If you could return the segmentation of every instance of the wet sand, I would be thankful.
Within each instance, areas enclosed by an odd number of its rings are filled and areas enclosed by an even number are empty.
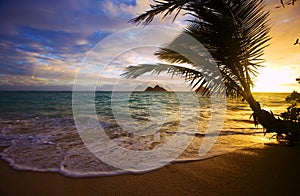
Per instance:
[[[300,176],[300,148],[273,145],[267,146],[263,149],[252,149],[250,148],[242,150],[201,161],[172,164],[148,173],[135,175],[125,175],[106,177],[80,178],[78,179],[66,177],[56,173],[43,173],[27,171],[17,171],[13,169],[4,161],[0,160],[0,195],[4,196],[7,195],[275,195],[288,195],[295,194],[300,192],[299,180]]]

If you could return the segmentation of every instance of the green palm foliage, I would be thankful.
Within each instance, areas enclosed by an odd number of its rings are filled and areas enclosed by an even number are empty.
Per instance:
[[[264,60],[262,57],[270,39],[269,34],[270,29],[269,20],[269,12],[264,10],[264,4],[262,0],[159,0],[155,0],[155,5],[151,5],[151,9],[143,14],[133,19],[132,22],[136,23],[149,24],[156,15],[163,13],[163,17],[168,15],[175,14],[174,20],[181,10],[191,16],[188,20],[189,24],[176,39],[165,47],[160,48],[155,54],[160,59],[170,64],[155,64],[151,65],[143,64],[128,67],[123,76],[130,78],[137,77],[147,72],[157,74],[164,72],[181,75],[189,81],[194,90],[205,89],[209,88],[209,91],[202,91],[202,94],[207,94],[213,90],[220,90],[213,77],[206,77],[200,63],[195,64],[185,56],[171,49],[178,47],[194,47],[193,43],[185,43],[183,38],[185,34],[189,34],[202,44],[210,54],[217,65],[218,69],[222,76],[222,82],[224,83],[227,96],[242,97],[247,101],[254,112],[254,117],[255,123],[259,123],[265,127],[268,132],[273,132],[282,133],[285,128],[284,123],[267,112],[262,110],[259,104],[252,95],[251,90],[254,84],[253,80],[257,73],[257,68],[261,67]],[[198,59],[206,59],[206,65],[210,60],[200,55]],[[190,67],[183,65],[188,63]]]

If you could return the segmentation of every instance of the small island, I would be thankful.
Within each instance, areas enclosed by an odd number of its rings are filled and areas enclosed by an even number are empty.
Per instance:
[[[150,91],[155,92],[167,92],[167,90],[163,88],[158,85],[157,84],[154,88],[150,87],[147,87],[145,90],[145,92],[152,92]]]

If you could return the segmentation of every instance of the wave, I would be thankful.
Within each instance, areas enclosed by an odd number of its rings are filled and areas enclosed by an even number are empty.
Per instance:
[[[7,125],[1,129],[0,136],[0,146],[9,146],[0,154],[2,159],[6,161],[16,170],[25,170],[41,172],[54,172],[59,173],[65,176],[76,178],[87,177],[108,176],[124,174],[135,174],[148,172],[152,170],[121,170],[108,165],[103,162],[93,155],[85,146],[77,133],[76,128],[72,119],[38,119],[33,121],[17,121],[13,127],[7,120],[2,122]],[[170,163],[174,163],[192,161],[197,161],[221,155],[254,145],[258,145],[256,138],[259,133],[254,131],[247,133],[239,131],[229,130],[222,131],[214,148],[209,153],[204,156],[199,156],[198,151],[203,137],[210,136],[203,133],[198,133],[169,131],[170,127],[164,131],[156,133],[156,137],[142,137],[130,135],[124,135],[124,132],[116,129],[117,127],[114,122],[106,121],[100,123],[107,129],[109,134],[115,134],[112,138],[116,143],[122,147],[134,150],[144,150],[148,151],[160,146],[166,138],[170,138],[177,133],[194,137],[194,143],[191,143],[187,149],[176,159]],[[168,122],[167,126],[176,126],[176,123]],[[24,124],[28,125],[25,132],[21,129]],[[36,127],[34,131],[29,131],[32,127]],[[241,137],[252,137],[252,141],[246,138]],[[244,141],[248,142],[236,142],[235,140]],[[43,129],[47,125],[47,130]],[[227,140],[226,137],[232,137]]]
[[[152,170],[122,170],[113,167],[101,161],[90,152],[83,143],[77,131],[71,109],[71,93],[65,93],[53,94],[49,93],[7,93],[6,99],[0,98],[0,146],[10,146],[0,153],[2,159],[6,161],[15,169],[43,172],[55,172],[67,176],[76,178],[83,177],[107,176],[133,173],[144,173]],[[191,161],[197,161],[232,152],[239,149],[256,146],[261,146],[265,143],[272,141],[265,137],[261,128],[256,128],[249,119],[251,111],[245,102],[228,102],[225,122],[216,142],[211,150],[204,156],[199,156],[199,150],[205,137],[217,136],[213,134],[204,134],[211,121],[211,107],[208,101],[203,100],[199,114],[200,125],[196,133],[192,132],[195,110],[193,109],[174,115],[178,108],[173,99],[163,103],[167,112],[166,118],[159,124],[162,119],[157,112],[148,118],[147,109],[133,104],[131,110],[134,122],[146,124],[140,127],[130,122],[125,122],[121,125],[114,119],[110,106],[110,93],[97,93],[96,98],[96,107],[99,123],[109,138],[121,147],[133,151],[150,151],[160,147],[167,141],[173,138],[176,133],[181,137],[189,137],[192,141],[177,159],[171,161],[161,160],[163,164]],[[282,97],[269,98],[262,94],[260,99],[273,100],[264,105],[272,105],[275,111],[282,111],[284,100],[281,102]],[[16,95],[21,100],[25,100],[26,105],[20,101],[15,103],[10,100],[16,100]],[[134,101],[143,100],[139,97],[135,97]],[[144,96],[142,92],[136,96]],[[183,129],[178,130],[179,125]],[[144,114],[139,117],[140,112]]]

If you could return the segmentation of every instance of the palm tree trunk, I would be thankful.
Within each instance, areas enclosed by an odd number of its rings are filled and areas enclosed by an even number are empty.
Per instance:
[[[261,124],[266,131],[266,133],[272,132],[276,132],[278,134],[282,134],[287,132],[287,126],[285,122],[278,118],[278,119],[275,118],[273,114],[265,110],[261,109],[259,102],[256,101],[250,91],[250,95],[248,92],[246,99],[254,113],[253,114],[254,121],[256,125],[259,124]]]

